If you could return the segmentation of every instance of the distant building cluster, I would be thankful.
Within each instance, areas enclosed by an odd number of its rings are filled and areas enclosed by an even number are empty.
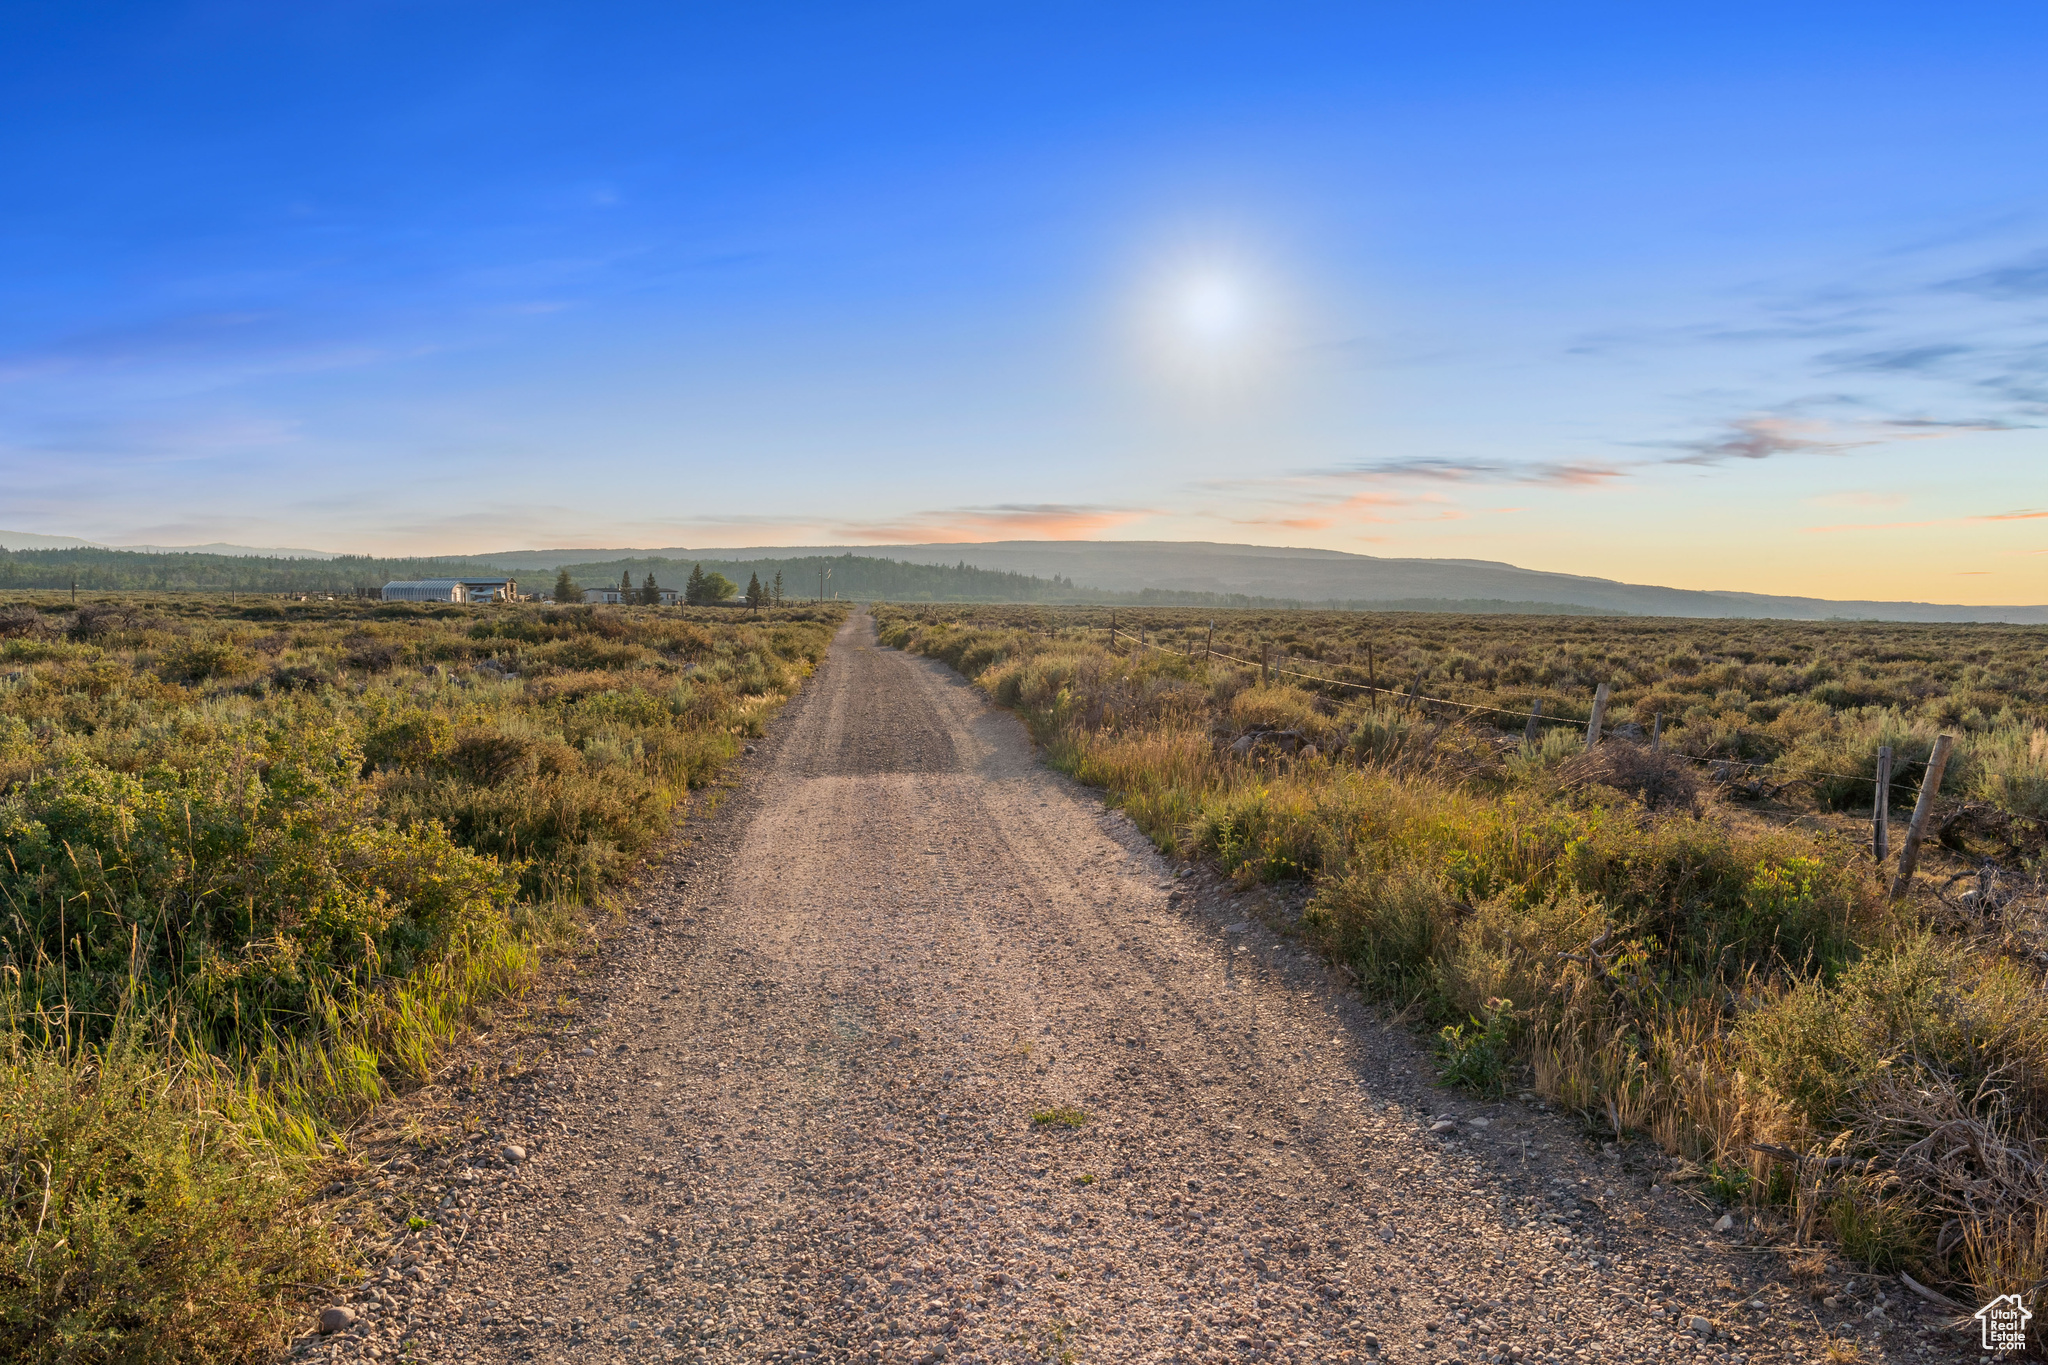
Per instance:
[[[509,578],[439,578],[435,579],[387,582],[382,591],[382,601],[474,603],[507,602],[518,600],[516,580]]]
[[[583,589],[583,601],[588,604],[614,604],[641,603],[640,589],[633,589],[630,593],[619,587]],[[657,589],[659,604],[663,606],[676,606],[685,598],[681,589]]]

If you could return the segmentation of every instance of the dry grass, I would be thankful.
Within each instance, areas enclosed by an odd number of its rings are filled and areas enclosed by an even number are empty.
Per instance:
[[[0,606],[0,1123],[0,1358],[54,1363],[247,1361],[271,1356],[296,1298],[345,1270],[346,1241],[306,1215],[305,1191],[356,1115],[394,1089],[422,1080],[483,1003],[523,988],[542,947],[566,937],[582,905],[600,900],[671,827],[675,807],[739,752],[820,659],[838,614],[746,620],[733,613],[395,607],[361,603],[207,605],[183,598]]]
[[[1332,689],[1292,686],[1192,654],[1105,648],[1053,611],[1035,632],[884,611],[884,640],[952,661],[1028,720],[1055,764],[1108,792],[1165,849],[1214,860],[1239,878],[1308,882],[1307,931],[1390,1004],[1435,1030],[1446,1075],[1480,1089],[1529,1084],[1612,1135],[1649,1136],[1724,1199],[1778,1212],[1796,1243],[1823,1239],[1871,1267],[1902,1268],[1972,1299],[2043,1292],[2042,1133],[2048,1121],[2048,1009],[2039,971],[2048,939],[2029,880],[2009,874],[1894,905],[1869,857],[1828,832],[1749,817],[1682,754],[1862,762],[1826,746],[1886,734],[1884,714],[1851,713],[1843,670],[1927,632],[1768,627],[1769,656],[1737,660],[1727,624],[1406,619],[1399,630],[1437,645],[1405,656],[1438,694],[1549,702],[1545,714],[1570,716],[1561,685],[1630,670],[1615,718],[1648,721],[1639,696],[1664,706],[1671,752],[1612,738],[1584,756],[1582,732],[1557,729],[1536,739],[1414,705],[1357,702]],[[1914,718],[1891,733],[1908,762],[1916,726],[1977,721],[1980,755],[2048,700],[2011,670],[2039,656],[2032,636],[1999,628],[1982,635],[1991,657],[1962,674],[1924,653],[1864,670],[1874,694],[1951,675],[1975,688],[1960,718],[1941,697],[1915,693]],[[1362,672],[1357,632],[1383,632],[1387,622],[1344,617],[1340,634],[1316,639],[1322,616],[1237,621],[1239,631],[1271,631],[1326,676]],[[1536,643],[1552,632],[1599,673],[1566,673]],[[2000,760],[2009,777],[2032,762],[2031,740]],[[1172,614],[1158,613],[1147,634],[1178,644]],[[1383,648],[1372,665],[1406,684]]]

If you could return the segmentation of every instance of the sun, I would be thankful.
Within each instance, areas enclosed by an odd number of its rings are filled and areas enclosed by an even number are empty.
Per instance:
[[[1216,272],[1193,276],[1180,287],[1175,304],[1179,324],[1192,344],[1218,351],[1243,341],[1249,320],[1248,302],[1242,282],[1224,273]]]
[[[1276,291],[1257,269],[1224,257],[1185,257],[1156,266],[1139,295],[1138,336],[1147,369],[1173,389],[1209,398],[1228,398],[1260,386],[1278,359],[1281,311]]]

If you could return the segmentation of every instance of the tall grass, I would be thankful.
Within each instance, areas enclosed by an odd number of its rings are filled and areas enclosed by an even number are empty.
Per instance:
[[[1641,1134],[1710,1175],[1719,1193],[1780,1214],[1795,1237],[1826,1235],[1874,1267],[1902,1267],[1973,1294],[2041,1293],[2048,1222],[2030,1174],[2048,1167],[2048,1000],[2023,940],[1940,933],[1926,903],[1893,904],[1867,854],[1827,833],[1747,819],[1702,797],[1691,764],[1618,740],[1584,757],[1582,732],[1557,729],[1535,739],[1386,702],[1356,705],[1192,656],[1104,648],[1102,632],[978,629],[925,612],[882,614],[884,641],[949,660],[1028,721],[1054,765],[1106,790],[1165,849],[1208,858],[1241,880],[1305,881],[1312,889],[1303,928],[1390,1004],[1415,1010],[1435,1033],[1446,1078],[1496,1094],[1525,1085],[1574,1108],[1614,1136]],[[1876,745],[1889,742],[1907,767],[1933,722],[1881,710],[1812,716],[1786,760],[1874,771]],[[2020,807],[2033,798],[2045,741],[2019,724],[1991,724],[1971,734],[1956,789]],[[1314,744],[1315,758],[1257,738],[1275,730]]]
[[[308,1175],[355,1117],[397,1088],[423,1079],[481,1004],[524,987],[542,951],[665,835],[686,792],[710,782],[817,664],[835,622],[829,614],[779,613],[759,622],[720,612],[418,609],[335,604],[212,610],[185,600],[134,598],[96,602],[76,611],[0,609],[0,657],[15,665],[0,691],[0,1009],[6,1013],[0,1109],[0,1359],[68,1361],[247,1361],[273,1349],[296,1294],[339,1273],[347,1246],[303,1211]]]

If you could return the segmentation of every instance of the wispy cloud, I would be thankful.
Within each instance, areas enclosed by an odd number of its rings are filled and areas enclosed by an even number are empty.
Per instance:
[[[1946,368],[1953,361],[1976,354],[1979,348],[1968,344],[1942,342],[1872,350],[1826,352],[1817,357],[1818,361],[1837,370],[1883,373],[1926,373]]]
[[[1658,443],[1683,453],[1671,458],[1671,464],[1714,465],[1733,460],[1762,460],[1793,452],[1816,452],[1835,453],[1872,442],[1828,439],[1826,424],[1775,417],[1753,417],[1736,421],[1720,433],[1687,441]]]
[[[1801,529],[1809,533],[1821,533],[1918,528],[1943,525],[1958,526],[1972,524],[2048,520],[2048,510],[2023,510],[2012,512],[1881,523],[1846,523],[1807,527]]]
[[[1409,479],[1441,482],[1506,484],[1561,487],[1594,487],[1625,476],[1624,468],[1596,462],[1540,462],[1528,463],[1452,460],[1429,457],[1410,457],[1364,462],[1318,472],[1326,477]]]
[[[1734,421],[1718,433],[1690,440],[1654,443],[1658,447],[1681,452],[1667,461],[1674,464],[1709,466],[1736,460],[1766,460],[1780,455],[1802,453],[1834,454],[1895,441],[1935,439],[1966,434],[2018,430],[2022,427],[1999,419],[1981,418],[1951,419],[1893,418],[1845,425],[1809,419],[1760,415]]]
[[[943,543],[1001,539],[1080,539],[1154,515],[1153,509],[1065,504],[999,504],[919,512],[905,517],[876,522],[842,522],[828,523],[839,536],[852,541],[880,543],[914,540]]]
[[[2003,301],[2026,301],[2048,298],[2048,251],[1946,281],[1939,288],[1970,293]]]

